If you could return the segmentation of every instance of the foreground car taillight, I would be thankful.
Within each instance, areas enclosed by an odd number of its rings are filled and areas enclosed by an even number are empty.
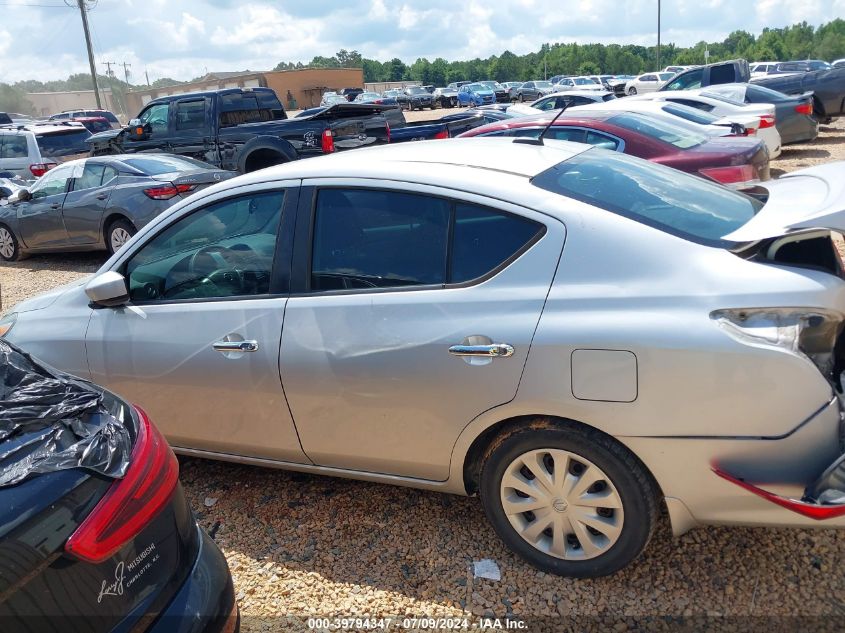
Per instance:
[[[140,421],[137,438],[131,454],[129,467],[124,477],[115,481],[91,513],[67,541],[65,549],[69,554],[91,563],[99,563],[109,558],[125,544],[141,532],[160,511],[168,504],[178,483],[179,467],[176,457],[164,438],[141,409],[136,408]]]
[[[812,103],[804,103],[806,104],[801,104],[795,107],[796,114],[797,113],[809,116],[813,114],[813,107]]]
[[[730,309],[713,311],[710,316],[714,319],[722,330],[738,341],[751,346],[783,350],[806,358],[815,364],[824,376],[830,380],[836,380],[832,375],[834,363],[834,347],[845,323],[843,315],[830,311],[812,308],[756,308],[754,309]]]
[[[433,136],[433,139],[448,139],[449,135],[448,130],[445,129],[438,132]]]
[[[189,192],[195,189],[196,185],[183,184],[175,185],[170,184],[158,187],[148,188],[143,191],[149,197],[155,200],[168,200],[180,194]]]
[[[720,183],[727,184],[749,182],[759,178],[756,168],[750,164],[745,165],[718,167],[701,169],[699,173]]]
[[[35,164],[31,164],[29,168],[34,177],[40,177],[44,175],[49,170],[56,167],[58,163],[39,163]]]
[[[764,129],[768,128],[775,127],[776,123],[775,116],[771,115],[761,115],[760,118],[760,129]]]

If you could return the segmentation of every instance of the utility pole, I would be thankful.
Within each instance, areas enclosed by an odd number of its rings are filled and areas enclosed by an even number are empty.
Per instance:
[[[124,69],[125,80],[127,84],[131,83],[129,81],[130,73],[128,69],[131,67],[131,64],[128,64],[124,61],[122,65]]]
[[[116,62],[111,61],[111,62],[106,61],[108,62],[103,62],[101,63],[107,67],[106,75],[110,78],[114,78],[114,73],[111,69],[111,66],[116,65],[117,65]]]
[[[146,84],[149,88],[151,86],[149,78],[148,72],[145,68],[145,72]]]
[[[660,58],[661,36],[661,0],[657,0],[658,7],[657,18],[657,40],[656,59],[657,71],[661,71]]]
[[[98,110],[102,108],[100,94],[97,79],[96,69],[90,35],[87,17],[87,10],[85,0],[77,0],[77,5],[80,11],[86,42],[87,51],[94,92]]]

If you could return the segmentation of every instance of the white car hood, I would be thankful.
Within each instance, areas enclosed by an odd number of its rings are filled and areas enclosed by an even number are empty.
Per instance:
[[[77,288],[87,283],[93,275],[86,275],[86,276],[68,284],[63,285],[29,299],[23,301],[15,305],[12,311],[18,313],[26,312],[43,309],[52,305],[61,296],[72,289]]]
[[[775,181],[770,181],[762,184],[769,194],[766,204],[753,218],[740,228],[724,236],[723,239],[738,242],[751,242],[784,235],[796,231],[810,229],[825,229],[845,234],[845,161],[839,161],[786,174]]]

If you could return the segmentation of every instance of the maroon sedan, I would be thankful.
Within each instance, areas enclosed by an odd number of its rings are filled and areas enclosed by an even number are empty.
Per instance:
[[[768,153],[762,141],[743,137],[712,137],[666,122],[637,113],[613,111],[599,112],[562,114],[543,138],[581,142],[632,155],[733,186],[743,186],[770,179]],[[478,127],[463,133],[460,137],[487,136],[508,136],[535,137],[549,124],[554,114],[510,119]]]

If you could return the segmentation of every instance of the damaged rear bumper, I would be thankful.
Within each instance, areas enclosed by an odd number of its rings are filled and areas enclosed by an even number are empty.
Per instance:
[[[619,437],[651,469],[667,500],[674,532],[680,534],[697,525],[735,525],[791,527],[845,527],[845,505],[838,511],[838,503],[821,503],[807,495],[809,490],[818,496],[820,479],[843,456],[843,417],[840,399],[834,396],[826,405],[785,435],[771,438],[730,437],[647,437]],[[824,496],[829,501],[839,501],[834,494]],[[835,475],[827,481],[837,481]]]

